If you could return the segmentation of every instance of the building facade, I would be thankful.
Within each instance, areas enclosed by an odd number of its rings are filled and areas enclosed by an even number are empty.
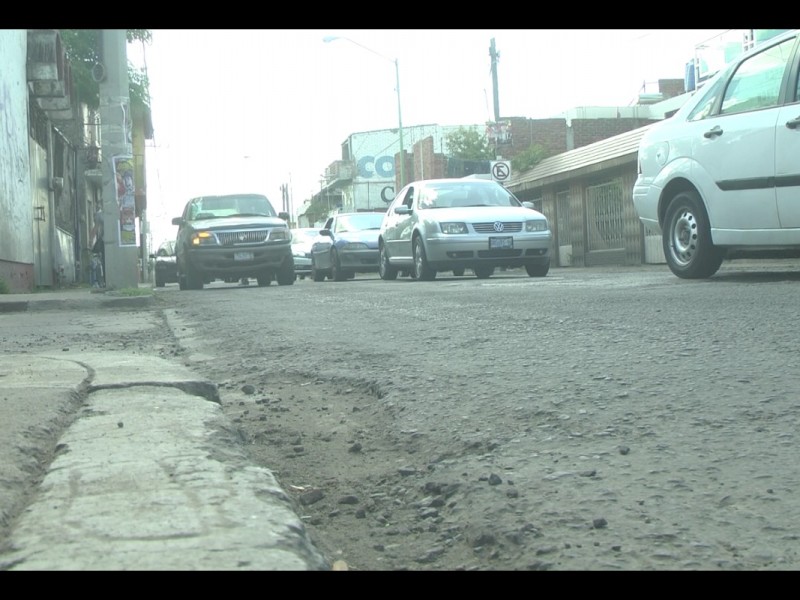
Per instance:
[[[0,221],[0,277],[11,292],[25,292],[40,287],[58,287],[89,282],[91,237],[95,213],[103,204],[103,164],[100,116],[78,101],[72,89],[71,68],[58,30],[0,30],[0,60],[4,66],[0,73],[0,125],[4,134],[0,137],[0,210],[4,216]],[[146,232],[146,183],[144,179],[144,138],[152,138],[149,110],[132,111],[131,133],[133,138],[137,178],[136,214],[141,232]],[[140,239],[139,266],[142,280],[146,280],[149,249],[145,238]]]
[[[47,191],[32,170],[30,165],[40,157],[29,143],[28,94],[26,69],[27,47],[27,30],[0,30],[0,80],[0,157],[6,157],[0,161],[0,211],[3,217],[0,221],[0,276],[12,290],[29,290],[34,286],[34,232],[38,230],[41,220],[34,221],[34,206],[47,207]],[[38,186],[38,198],[34,200],[33,185]],[[46,236],[48,231],[43,227],[42,233]],[[37,219],[41,219],[42,214],[37,213]]]

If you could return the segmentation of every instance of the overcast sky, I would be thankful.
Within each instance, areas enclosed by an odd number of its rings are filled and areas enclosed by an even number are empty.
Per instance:
[[[280,185],[288,184],[295,209],[319,190],[323,172],[330,163],[341,158],[341,145],[351,133],[398,127],[395,58],[398,66],[403,126],[428,124],[451,125],[483,124],[495,117],[489,46],[493,38],[499,58],[497,73],[499,113],[501,117],[549,118],[578,106],[630,106],[642,91],[657,92],[657,79],[685,77],[685,64],[693,57],[695,46],[727,30],[722,29],[668,30],[376,30],[154,30],[151,44],[129,46],[130,62],[148,69],[154,136],[147,149],[148,216],[155,244],[175,234],[171,221],[190,197],[207,193],[253,191],[266,194],[277,208],[281,206]],[[326,44],[324,36],[341,37]]]

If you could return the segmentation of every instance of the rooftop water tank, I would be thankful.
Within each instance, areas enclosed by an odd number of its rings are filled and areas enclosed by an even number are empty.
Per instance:
[[[696,70],[695,63],[694,59],[686,63],[685,68],[684,88],[686,92],[690,92],[696,90]]]

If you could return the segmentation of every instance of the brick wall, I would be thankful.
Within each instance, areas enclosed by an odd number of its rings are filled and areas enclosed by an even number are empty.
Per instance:
[[[511,144],[503,144],[498,147],[498,151],[504,159],[511,159],[534,143],[544,146],[548,157],[568,150],[584,146],[656,122],[651,119],[623,118],[607,118],[575,119],[571,120],[571,131],[567,128],[566,120],[562,118],[540,119],[528,119],[523,117],[507,118],[511,125]],[[680,84],[682,89],[683,83],[681,79]]]
[[[423,179],[431,179],[445,177],[446,169],[447,159],[443,154],[434,152],[434,140],[431,135],[415,143],[413,147],[411,156],[413,163],[410,170],[406,169],[406,183],[414,180]]]
[[[659,91],[665,99],[676,97],[685,93],[685,81],[682,79],[659,79],[658,81]]]
[[[511,159],[518,154],[526,150],[534,143],[543,146],[549,156],[567,151],[567,136],[566,121],[562,118],[540,119],[530,119],[522,117],[513,117],[502,119],[510,122],[511,144],[499,145],[498,150],[504,159]]]
[[[623,118],[607,118],[603,119],[573,119],[572,124],[574,148],[585,146],[644,126],[657,121],[650,119]]]

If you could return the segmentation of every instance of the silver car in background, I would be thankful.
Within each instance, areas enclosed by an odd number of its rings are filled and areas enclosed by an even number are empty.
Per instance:
[[[420,280],[434,280],[438,271],[450,271],[457,276],[463,275],[466,269],[471,269],[478,278],[489,278],[497,267],[524,267],[530,277],[545,277],[550,267],[552,234],[547,218],[530,204],[521,202],[500,184],[491,180],[460,178],[416,181],[408,184],[394,199],[384,217],[379,236],[379,274],[383,280],[395,280],[401,271],[409,271],[413,278]]]
[[[291,242],[295,273],[299,279],[303,279],[307,276],[310,276],[312,272],[311,248],[316,238],[319,234],[319,229],[315,228],[295,228],[291,230]]]

